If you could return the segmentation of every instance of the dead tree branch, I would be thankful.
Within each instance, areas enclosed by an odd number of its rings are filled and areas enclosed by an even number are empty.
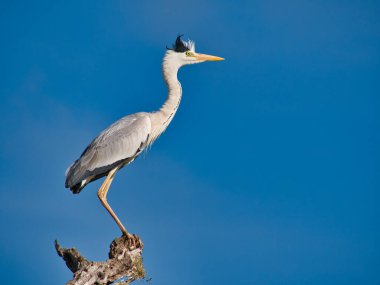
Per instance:
[[[59,256],[63,258],[67,266],[73,273],[73,279],[69,281],[66,285],[105,285],[110,284],[116,280],[123,278],[126,280],[119,284],[128,284],[138,279],[141,279],[145,277],[145,272],[142,261],[142,253],[143,245],[138,236],[134,235],[132,239],[125,236],[120,237],[113,240],[110,246],[109,259],[103,262],[89,261],[84,257],[74,248],[62,248],[56,239],[55,243],[55,247]]]

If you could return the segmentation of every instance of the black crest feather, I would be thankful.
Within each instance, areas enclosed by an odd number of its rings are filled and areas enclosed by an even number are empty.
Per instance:
[[[185,42],[180,38],[184,35],[179,34],[181,35],[178,35],[174,44],[173,44],[171,49],[167,47],[167,49],[174,50],[176,52],[185,52],[190,50],[189,44]]]

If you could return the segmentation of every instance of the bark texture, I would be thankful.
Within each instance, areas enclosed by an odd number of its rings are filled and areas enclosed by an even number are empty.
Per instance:
[[[62,248],[56,240],[55,243],[55,247],[59,256],[63,258],[67,266],[73,273],[73,279],[67,282],[66,285],[103,285],[110,284],[116,280],[123,279],[119,284],[129,284],[134,281],[145,277],[145,272],[142,261],[142,253],[143,245],[138,236],[134,235],[131,237],[122,236],[113,240],[110,246],[109,259],[103,262],[89,261],[84,257],[74,248]]]

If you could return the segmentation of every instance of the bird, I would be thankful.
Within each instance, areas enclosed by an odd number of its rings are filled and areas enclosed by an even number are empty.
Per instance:
[[[69,166],[65,174],[65,187],[70,189],[72,193],[76,194],[80,193],[85,186],[94,181],[103,177],[105,178],[97,193],[101,203],[112,217],[122,232],[122,236],[132,239],[136,236],[130,234],[126,229],[110,206],[107,200],[107,194],[116,173],[125,166],[131,163],[159,137],[167,128],[176,113],[180,103],[182,95],[182,88],[177,76],[178,71],[182,66],[210,61],[220,61],[225,59],[220,57],[195,52],[195,43],[191,40],[186,41],[182,39],[183,35],[178,35],[174,43],[171,48],[166,47],[166,51],[162,61],[162,71],[163,77],[168,89],[168,94],[166,99],[162,106],[157,111],[149,112],[140,112],[125,116],[112,124],[91,141],[77,160]]]

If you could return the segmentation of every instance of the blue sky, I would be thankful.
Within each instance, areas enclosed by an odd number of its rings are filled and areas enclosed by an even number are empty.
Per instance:
[[[67,167],[102,129],[126,114],[157,109],[167,96],[161,76],[160,64],[166,46],[172,43],[179,32],[194,40],[198,51],[225,57],[227,61],[184,67],[179,74],[183,89],[183,99],[175,119],[149,152],[118,173],[108,197],[111,204],[127,228],[141,236],[145,244],[144,262],[152,284],[379,284],[379,147],[380,4],[376,1],[155,1],[2,1],[0,5],[0,112],[0,172],[0,271],[4,284],[64,284],[72,275],[54,251],[53,242],[57,237],[63,246],[75,246],[90,259],[106,259],[110,241],[121,233],[99,203],[96,194],[100,181],[89,184],[79,196],[74,196],[64,188],[64,173]]]

